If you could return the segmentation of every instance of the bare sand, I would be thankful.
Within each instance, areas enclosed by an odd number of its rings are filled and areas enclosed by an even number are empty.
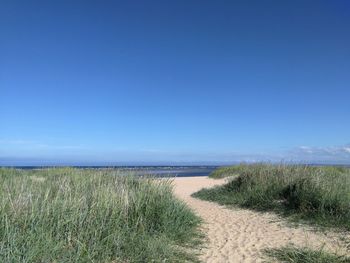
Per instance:
[[[189,205],[204,221],[203,230],[207,237],[206,247],[201,250],[200,259],[204,262],[264,262],[264,257],[263,250],[267,248],[277,248],[291,244],[300,247],[308,247],[316,249],[323,247],[328,251],[344,255],[349,253],[345,243],[341,241],[339,233],[322,232],[316,232],[307,226],[293,227],[283,219],[272,213],[262,213],[244,209],[236,208],[233,209],[224,207],[212,202],[204,201],[191,197],[191,194],[203,188],[208,188],[225,183],[225,179],[214,180],[207,177],[181,177],[173,180],[175,194]]]

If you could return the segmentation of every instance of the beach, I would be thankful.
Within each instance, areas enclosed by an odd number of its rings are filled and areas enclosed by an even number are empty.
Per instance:
[[[201,200],[191,197],[191,194],[203,188],[213,187],[224,184],[229,179],[211,179],[206,177],[173,178],[174,189],[176,196],[189,205],[194,211],[198,215],[203,219],[203,231],[206,235],[205,247],[199,251],[201,261],[206,262],[263,262],[265,258],[263,251],[265,249],[282,247],[288,245],[294,245],[298,247],[307,247],[313,249],[319,249],[323,247],[325,251],[327,251],[343,255],[348,253],[346,246],[343,242],[339,233],[329,231],[325,232],[316,231],[310,227],[305,225],[294,227],[285,220],[270,212],[263,213],[241,208],[227,208],[215,203]]]

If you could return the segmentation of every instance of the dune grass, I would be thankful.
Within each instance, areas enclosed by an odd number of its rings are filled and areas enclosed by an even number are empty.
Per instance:
[[[280,262],[287,263],[350,263],[350,258],[345,256],[340,256],[333,254],[328,253],[322,250],[318,250],[316,251],[305,248],[287,247],[276,249],[269,249],[265,251],[266,255],[270,258],[270,262],[276,262],[276,260]]]
[[[125,175],[115,170],[95,170],[64,168],[25,171],[12,169],[0,169],[0,262],[161,262],[173,262],[196,261],[195,255],[186,252],[189,248],[201,243],[201,235],[198,229],[200,221],[184,203],[174,198],[170,182],[166,180],[155,180],[151,178],[139,178]]]
[[[194,196],[203,199],[220,203],[226,205],[235,205],[260,210],[273,210],[282,214],[290,216],[294,219],[301,219],[322,226],[338,227],[339,228],[350,230],[350,169],[339,167],[315,167],[299,165],[243,164],[238,166],[221,168],[213,173],[212,177],[216,178],[232,176],[232,180],[225,185],[210,189],[204,189],[194,194]]]
[[[233,166],[221,167],[213,171],[209,176],[210,177],[216,179],[228,177],[237,176],[245,170],[250,168],[250,165],[242,163],[242,164],[235,165]]]

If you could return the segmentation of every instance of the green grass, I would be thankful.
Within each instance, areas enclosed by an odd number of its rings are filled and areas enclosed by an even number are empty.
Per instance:
[[[245,163],[241,164],[240,164],[232,166],[222,167],[215,170],[208,176],[215,179],[217,179],[232,176],[237,176],[243,171],[246,169],[249,169],[250,165],[244,164]]]
[[[284,247],[279,249],[270,249],[265,251],[266,255],[272,260],[269,262],[276,262],[277,259],[279,262],[288,263],[350,263],[350,257],[340,256],[336,255],[325,252],[322,250],[314,251],[307,248]]]
[[[290,216],[294,219],[301,219],[322,226],[329,226],[350,230],[350,170],[345,168],[337,167],[314,167],[298,165],[277,165],[263,164],[243,165],[222,168],[214,172],[211,176],[215,178],[219,178],[225,176],[232,176],[232,180],[225,185],[210,189],[204,189],[194,194],[194,196],[205,200],[214,201],[226,205],[237,205],[243,207],[259,210],[273,210],[282,214]]]
[[[198,228],[200,221],[185,204],[174,198],[169,180],[155,180],[151,178],[138,178],[130,176],[126,176],[115,170],[89,170],[65,168],[30,171],[25,171],[10,169],[0,169],[0,262],[154,262],[174,262],[197,261],[193,253],[187,253],[188,248],[198,245],[202,239]]]

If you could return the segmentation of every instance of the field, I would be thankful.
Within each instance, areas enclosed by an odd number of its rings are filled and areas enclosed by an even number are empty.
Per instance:
[[[0,169],[0,262],[182,262],[186,260],[194,261],[197,259],[187,252],[188,248],[198,245],[201,239],[201,235],[198,229],[201,220],[191,212],[184,203],[174,198],[170,182],[166,180],[155,180],[151,178],[139,178],[124,174],[114,170],[98,170],[63,168],[26,171],[11,169]]]

